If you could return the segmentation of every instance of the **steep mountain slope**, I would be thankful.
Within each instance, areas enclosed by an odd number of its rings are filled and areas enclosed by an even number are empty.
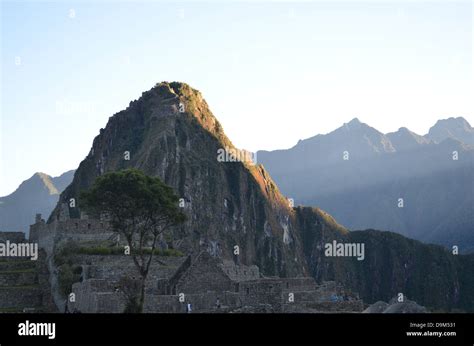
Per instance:
[[[153,176],[158,176],[175,189],[178,195],[186,201],[186,209],[189,219],[183,227],[175,232],[175,239],[180,239],[180,249],[184,252],[197,252],[204,249],[227,258],[233,258],[234,247],[239,245],[240,261],[259,265],[266,275],[294,276],[306,272],[299,241],[288,220],[291,212],[287,202],[280,194],[276,186],[263,168],[240,162],[219,162],[216,155],[219,149],[235,149],[223,132],[219,123],[211,113],[199,92],[182,83],[161,83],[143,94],[139,100],[131,102],[127,109],[114,115],[106,126],[95,139],[90,153],[80,165],[71,184],[60,197],[61,203],[78,196],[80,190],[89,187],[97,176],[105,172],[128,167],[136,167]],[[80,216],[80,208],[69,208],[71,217],[76,218]],[[60,215],[57,207],[50,217],[50,222]],[[130,154],[130,161],[124,160],[124,154],[127,150]],[[186,109],[180,113],[180,104]]]
[[[11,194],[4,197],[0,197],[0,231],[20,231],[28,233],[30,224],[34,222],[35,213],[40,213],[44,215],[49,215],[56,205],[59,195],[72,180],[74,173],[73,169],[55,178],[43,173],[35,173],[32,177],[25,181]]]
[[[431,310],[451,311],[457,309],[468,311],[474,311],[474,255],[455,255],[439,246],[422,244],[418,241],[406,238],[396,233],[371,230],[348,232],[337,232],[324,226],[319,225],[314,211],[307,207],[297,207],[296,218],[302,237],[305,254],[312,274],[317,281],[324,280],[334,280],[359,293],[361,298],[366,302],[373,303],[379,300],[387,300],[401,293],[408,299],[414,299],[417,303],[427,307]],[[340,243],[359,243],[365,245],[365,260],[359,261],[353,257],[324,257],[324,245],[334,240]]]
[[[163,82],[144,93],[125,110],[115,114],[94,141],[90,153],[81,163],[71,184],[62,194],[47,223],[54,223],[57,219],[82,217],[80,206],[66,207],[71,198],[77,198],[81,190],[90,187],[96,177],[106,172],[128,167],[136,167],[153,176],[158,176],[175,189],[176,193],[187,201],[185,210],[188,216],[186,224],[173,232],[171,244],[186,254],[207,250],[212,254],[233,260],[234,246],[239,245],[241,263],[258,265],[263,275],[291,276],[312,275],[319,281],[334,278],[357,291],[370,303],[393,296],[399,291],[404,292],[420,304],[440,308],[460,307],[466,309],[474,309],[472,289],[468,281],[474,264],[462,265],[467,257],[450,255],[440,247],[427,246],[392,233],[371,231],[349,232],[326,213],[316,208],[291,208],[263,167],[241,162],[222,162],[217,159],[217,151],[222,148],[234,149],[199,92],[182,83],[169,83]],[[359,241],[367,243],[366,260],[325,257],[324,244],[334,241]],[[374,132],[361,142],[370,141],[372,148],[364,152],[368,154],[394,150],[378,133]],[[447,284],[440,288],[435,300],[431,301],[423,295],[435,288],[421,276],[421,272],[439,275],[438,282]],[[407,262],[411,267],[405,274],[398,271]],[[130,160],[125,159],[124,152],[129,152]],[[437,258],[446,259],[435,265]]]
[[[462,244],[462,252],[474,251],[472,232],[474,225],[473,207],[474,203],[474,148],[454,138],[446,138],[440,143],[416,134],[405,128],[385,135],[357,120],[353,121],[326,135],[319,135],[300,142],[291,149],[268,152],[264,151],[258,152],[258,159],[271,173],[283,193],[295,199],[297,203],[319,206],[333,215],[339,222],[353,230],[371,228],[389,230],[421,240],[427,240],[450,247]],[[399,198],[403,198],[403,207],[399,207]]]

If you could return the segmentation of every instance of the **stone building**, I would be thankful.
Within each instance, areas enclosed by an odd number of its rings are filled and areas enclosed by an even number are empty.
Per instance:
[[[277,277],[264,277],[256,265],[241,265],[238,261],[223,260],[218,253],[212,253],[206,249],[194,256],[155,256],[147,281],[144,312],[178,313],[185,312],[187,303],[191,304],[194,312],[356,312],[363,311],[363,303],[357,296],[344,290],[333,282],[326,282],[318,286],[312,277],[281,278]],[[30,228],[30,241],[37,242],[45,255],[51,293],[58,311],[80,311],[86,313],[121,313],[125,310],[126,299],[120,285],[120,280],[125,277],[140,277],[130,256],[122,255],[101,255],[71,254],[70,261],[75,270],[80,271],[80,278],[72,285],[73,301],[59,293],[58,268],[55,258],[59,250],[67,244],[73,243],[79,246],[96,246],[103,243],[112,246],[125,245],[110,229],[106,221],[86,218],[70,219],[60,213],[58,219],[48,224],[38,214],[35,223]]]
[[[344,292],[332,281],[318,286],[313,279],[308,277],[292,278],[266,278],[261,275],[257,266],[237,265],[230,261],[222,261],[203,250],[193,261],[190,256],[181,259],[157,258],[163,268],[158,265],[148,280],[144,310],[148,312],[177,313],[186,311],[186,305],[190,303],[194,312],[317,312],[323,311],[360,312],[363,308],[362,301],[350,292]],[[125,305],[125,298],[117,285],[118,272],[114,277],[103,275],[111,271],[100,269],[101,265],[110,266],[109,260],[105,260],[103,264],[94,260],[87,273],[101,273],[73,285],[76,302],[69,304],[69,310],[77,309],[82,312],[123,312]],[[339,300],[334,301],[335,295]]]

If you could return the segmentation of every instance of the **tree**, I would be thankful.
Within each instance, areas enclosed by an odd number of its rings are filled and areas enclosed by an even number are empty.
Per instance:
[[[124,276],[119,279],[118,285],[120,288],[122,293],[126,300],[126,304],[124,312],[127,313],[133,313],[142,312],[138,309],[140,305],[139,302],[139,297],[136,292],[140,292],[141,286],[141,281],[136,279],[135,277]]]
[[[128,169],[107,173],[97,178],[90,189],[81,193],[80,198],[80,206],[92,216],[106,219],[109,223],[112,231],[124,236],[128,244],[132,258],[140,276],[140,290],[137,311],[142,313],[144,304],[146,278],[147,278],[159,235],[171,227],[183,223],[186,218],[178,206],[178,198],[171,187],[165,184],[158,177],[151,177],[136,169]]]

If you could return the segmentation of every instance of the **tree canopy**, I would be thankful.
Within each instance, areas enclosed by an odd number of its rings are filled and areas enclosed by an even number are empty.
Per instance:
[[[162,182],[158,177],[151,177],[136,169],[127,169],[119,171],[107,173],[97,178],[90,189],[81,193],[80,198],[80,207],[96,218],[103,218],[109,222],[112,231],[124,235],[130,249],[131,255],[141,277],[141,292],[137,309],[129,309],[129,311],[141,312],[143,308],[145,283],[153,256],[157,241],[159,235],[169,228],[185,221],[185,215],[178,206],[178,198],[171,187]],[[151,248],[151,252],[146,250]]]

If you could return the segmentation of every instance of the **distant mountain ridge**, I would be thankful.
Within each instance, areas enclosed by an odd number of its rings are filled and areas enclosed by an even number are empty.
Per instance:
[[[419,145],[427,145],[432,144],[431,140],[415,133],[411,131],[405,127],[401,127],[398,131],[386,134],[386,135],[398,152],[399,151],[411,149]]]
[[[28,234],[30,224],[34,223],[34,218],[36,213],[40,213],[47,218],[58,201],[59,195],[73,179],[74,170],[70,170],[57,177],[51,177],[50,175],[40,172],[36,173],[31,177],[20,184],[16,190],[8,196],[0,197],[0,231],[21,231]]]
[[[372,228],[393,231],[419,240],[438,243],[449,247],[461,244],[462,251],[474,251],[474,196],[474,139],[474,130],[464,118],[452,118],[438,121],[424,137],[403,127],[395,132],[384,134],[355,118],[337,129],[325,135],[318,135],[298,142],[296,146],[286,150],[262,151],[257,152],[258,161],[267,168],[284,194],[301,204],[318,206],[327,211],[342,224],[352,230]],[[398,202],[401,197],[405,204],[399,209]]]

